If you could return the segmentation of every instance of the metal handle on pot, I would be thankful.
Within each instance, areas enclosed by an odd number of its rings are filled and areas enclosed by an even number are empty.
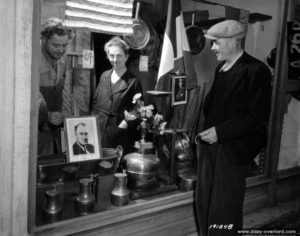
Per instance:
[[[140,9],[141,3],[139,2],[137,2],[135,15],[135,19],[138,19]]]
[[[192,25],[194,25],[195,13],[192,13]]]
[[[116,167],[117,165],[117,169],[122,169],[120,165],[121,165],[123,154],[123,149],[121,145],[119,145],[116,147],[117,155],[118,155],[117,162]]]

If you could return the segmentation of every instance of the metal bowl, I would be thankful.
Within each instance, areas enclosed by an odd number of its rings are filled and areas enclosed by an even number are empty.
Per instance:
[[[150,39],[150,31],[148,27],[144,21],[138,18],[139,19],[133,19],[133,34],[128,35],[124,35],[123,38],[129,46],[133,49],[139,50],[144,48],[148,43]]]
[[[178,170],[179,184],[179,189],[182,191],[188,191],[195,190],[196,184],[197,175],[195,170],[190,168],[185,168],[187,169],[183,169],[179,171]]]
[[[149,174],[142,173],[144,174],[138,173],[127,172],[128,178],[128,184],[129,188],[132,188],[136,190],[150,190],[156,187],[158,184],[157,176],[159,175],[159,172],[155,173],[147,173]]]

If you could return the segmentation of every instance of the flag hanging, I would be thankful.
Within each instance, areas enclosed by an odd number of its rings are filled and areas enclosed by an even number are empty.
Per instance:
[[[168,12],[165,32],[164,37],[160,63],[156,86],[156,90],[163,90],[163,81],[165,77],[167,77],[169,72],[173,72],[180,71],[185,73],[187,77],[187,88],[192,88],[197,86],[197,80],[190,51],[190,49],[184,24],[183,15],[181,9],[180,0],[169,0],[168,8]]]
[[[68,27],[86,29],[95,32],[117,35],[129,34],[133,34],[133,23],[132,14],[133,4],[133,0],[66,0],[65,19],[65,25]]]

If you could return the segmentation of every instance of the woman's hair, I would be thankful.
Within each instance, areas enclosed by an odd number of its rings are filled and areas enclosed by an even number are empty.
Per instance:
[[[116,36],[112,38],[104,45],[104,49],[107,54],[109,49],[109,48],[113,46],[116,46],[120,48],[124,51],[125,55],[128,55],[129,47],[126,42],[119,37],[117,36]]]
[[[69,29],[63,25],[63,21],[57,18],[56,18],[52,17],[54,18],[49,18],[42,24],[41,29],[41,36],[47,39],[51,38],[54,34],[56,34],[60,36],[64,36],[66,35],[71,39],[73,35],[71,29]]]

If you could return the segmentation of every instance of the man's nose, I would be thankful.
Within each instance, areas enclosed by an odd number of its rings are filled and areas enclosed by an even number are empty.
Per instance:
[[[58,49],[59,52],[62,53],[65,51],[65,47],[63,46],[59,46]]]

